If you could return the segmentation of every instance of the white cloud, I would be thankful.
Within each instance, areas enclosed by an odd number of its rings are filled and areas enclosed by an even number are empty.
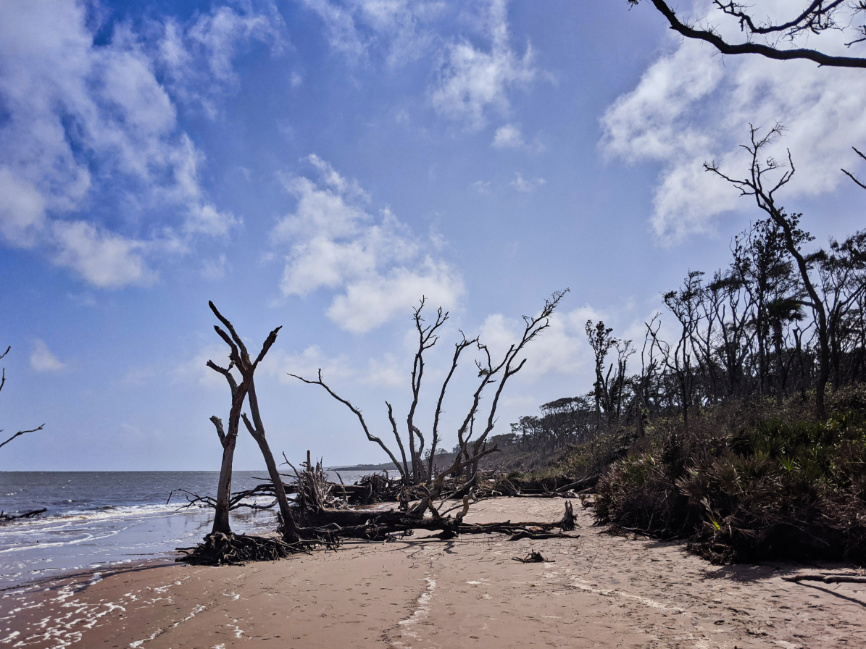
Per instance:
[[[444,262],[437,262],[428,257],[416,268],[397,267],[384,274],[377,274],[360,278],[347,284],[345,293],[335,297],[326,315],[346,330],[356,333],[363,333],[379,326],[397,316],[405,313],[408,305],[412,305],[423,295],[431,303],[448,310],[455,308],[464,290],[462,280],[458,273]]]
[[[201,273],[202,277],[209,280],[218,280],[225,277],[228,267],[227,258],[225,254],[221,254],[217,257],[212,259],[207,259],[202,262]]]
[[[258,6],[258,11],[240,10],[223,6],[197,17],[195,21],[185,26],[171,20],[161,27],[162,35],[156,48],[155,57],[167,77],[172,94],[184,103],[200,106],[208,116],[214,117],[218,114],[217,101],[220,95],[237,85],[238,81],[232,62],[245,45],[257,41],[269,46],[275,55],[283,51],[284,43],[281,33],[285,26],[274,2],[265,2]]]
[[[295,210],[282,218],[272,230],[272,241],[277,247],[289,246],[280,287],[284,295],[305,295],[323,288],[337,292],[327,312],[329,317],[344,329],[354,332],[364,332],[383,324],[425,295],[438,306],[453,308],[464,291],[459,273],[443,261],[434,259],[430,252],[442,244],[438,237],[427,240],[418,238],[385,207],[376,217],[367,210],[370,198],[357,182],[343,177],[326,162],[315,156],[308,158],[318,173],[318,182],[302,177],[284,177],[284,186],[297,200]]]
[[[578,374],[587,362],[589,348],[584,331],[587,309],[577,309],[567,313],[556,313],[550,319],[550,326],[535,339],[528,344],[522,357],[527,358],[527,362],[520,374],[524,380],[533,381],[546,374],[551,373],[574,375]],[[480,330],[480,339],[491,351],[494,362],[501,360],[509,346],[520,341],[524,328],[522,319],[507,317],[501,314],[493,314],[486,318]]]
[[[519,126],[514,124],[507,124],[498,128],[495,133],[491,146],[500,149],[516,149],[529,151],[535,153],[539,153],[543,151],[545,147],[541,142],[537,140],[531,144],[525,140]]]
[[[356,62],[361,59],[366,57],[366,46],[357,30],[351,9],[339,5],[328,0],[303,0],[304,4],[319,15],[325,25],[328,41],[332,48]]]
[[[606,154],[631,162],[654,161],[663,165],[654,194],[652,224],[656,236],[664,243],[675,243],[695,233],[713,231],[717,216],[739,206],[737,192],[722,180],[703,171],[703,162],[714,160],[730,175],[742,177],[748,169],[748,159],[739,145],[749,140],[749,123],[765,130],[780,122],[786,127],[786,136],[765,154],[784,160],[789,147],[798,172],[786,189],[783,200],[832,191],[847,179],[838,171],[843,164],[856,166],[849,147],[866,140],[866,89],[857,70],[822,68],[805,61],[778,62],[759,57],[723,57],[708,45],[687,40],[678,41],[672,52],[662,55],[645,73],[635,89],[618,98],[601,119],[604,134],[600,143]],[[845,50],[842,33],[825,32],[821,37],[824,50],[841,52]],[[734,41],[743,39],[736,24],[718,22],[720,33]],[[761,12],[771,17],[788,8],[785,3],[761,3]],[[691,18],[705,22],[699,13]],[[796,40],[790,47],[804,45]],[[719,19],[716,11],[709,18]]]
[[[409,374],[405,360],[398,359],[394,354],[386,354],[382,359],[370,359],[368,365],[368,370],[364,373],[363,382],[368,385],[378,388],[407,388]]]
[[[418,59],[432,47],[435,36],[424,26],[442,13],[445,5],[438,0],[345,0],[341,2],[330,0],[302,0],[307,7],[316,12],[324,24],[329,44],[336,51],[347,58],[351,64],[366,63],[373,49],[380,46],[384,48],[386,64],[391,67],[398,67]]]
[[[259,370],[262,375],[276,377],[284,385],[300,385],[299,381],[288,374],[292,374],[313,380],[317,377],[318,370],[321,369],[326,382],[347,380],[355,377],[357,373],[350,365],[348,360],[345,356],[327,357],[317,345],[312,345],[300,352],[289,353],[282,349],[272,349],[263,361]]]
[[[492,146],[496,148],[523,148],[525,144],[522,134],[518,126],[511,124],[507,124],[497,129],[494,135]]]
[[[0,129],[0,236],[9,245],[49,250],[57,264],[69,268],[94,285],[114,288],[151,281],[148,259],[153,253],[186,252],[195,236],[225,236],[239,221],[230,213],[220,210],[208,200],[199,174],[204,159],[189,136],[179,126],[173,91],[195,92],[195,87],[223,88],[232,82],[231,62],[240,41],[266,37],[274,42],[274,14],[241,14],[222,8],[200,17],[186,32],[177,24],[168,24],[159,47],[153,46],[126,24],[115,25],[106,42],[95,42],[83,4],[48,0],[41,2],[0,2],[0,97],[5,113]],[[204,58],[209,74],[172,84],[181,77],[166,73],[162,85],[158,70],[183,71]],[[109,214],[113,205],[125,218],[112,218],[111,226],[87,214],[96,203]],[[101,269],[89,255],[108,265]]]
[[[491,185],[490,181],[477,180],[472,183],[471,186],[474,190],[481,194],[489,195],[491,192]]]
[[[211,343],[204,346],[191,358],[174,367],[171,373],[172,381],[177,384],[188,384],[193,383],[212,389],[221,389],[228,390],[228,385],[224,376],[208,367],[207,362],[212,361],[218,366],[227,368],[230,362],[228,357],[229,353],[228,347],[223,344]]]
[[[510,184],[513,188],[522,193],[531,193],[546,183],[545,178],[525,179],[520,172],[515,172],[515,179]]]
[[[38,235],[45,223],[45,199],[33,184],[19,177],[9,167],[0,167],[0,233],[9,241],[19,246],[26,247],[34,245]]]
[[[53,232],[58,249],[55,258],[55,264],[70,269],[94,286],[105,288],[117,288],[132,284],[148,284],[155,280],[155,273],[148,268],[142,257],[146,246],[141,242],[128,239],[83,221],[58,221],[53,224]]]
[[[435,85],[431,92],[431,102],[437,112],[453,119],[464,121],[470,129],[479,129],[485,124],[487,112],[491,109],[504,113],[509,108],[508,93],[513,87],[525,87],[534,80],[538,72],[534,65],[532,48],[528,44],[523,57],[519,56],[510,48],[505,0],[491,0],[486,35],[491,44],[489,50],[481,50],[465,39],[449,45],[444,54]]]
[[[30,356],[30,365],[33,370],[40,373],[49,372],[60,372],[67,366],[55,356],[48,347],[46,343],[40,339],[33,340],[32,350]]]

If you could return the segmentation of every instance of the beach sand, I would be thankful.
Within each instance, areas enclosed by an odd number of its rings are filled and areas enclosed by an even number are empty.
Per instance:
[[[613,647],[713,649],[866,647],[866,583],[791,583],[781,578],[793,574],[853,574],[851,567],[775,563],[756,566],[714,566],[686,552],[684,545],[608,535],[592,524],[592,515],[574,500],[580,538],[512,542],[499,535],[472,535],[445,542],[431,539],[427,531],[390,543],[347,543],[340,551],[300,555],[282,561],[217,568],[155,562],[111,574],[89,574],[2,592],[0,599],[0,647],[112,647],[194,649],[244,647],[304,648]],[[466,521],[552,521],[561,518],[564,503],[558,499],[502,498],[474,504]],[[524,564],[513,559],[538,550],[549,562]]]

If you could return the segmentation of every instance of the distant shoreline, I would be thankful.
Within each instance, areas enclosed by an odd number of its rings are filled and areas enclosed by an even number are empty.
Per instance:
[[[394,471],[398,470],[397,466],[391,462],[385,462],[387,463],[375,464],[361,464],[348,466],[326,467],[326,470],[335,472],[344,471]]]

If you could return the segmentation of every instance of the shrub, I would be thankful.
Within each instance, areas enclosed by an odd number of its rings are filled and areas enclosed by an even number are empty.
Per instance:
[[[687,432],[675,423],[653,433],[653,437],[634,445],[628,456],[613,464],[598,484],[596,513],[600,521],[663,538],[676,536],[690,538],[690,549],[716,562],[745,561],[774,558],[824,558],[866,563],[866,417],[863,409],[838,410],[824,423],[798,414],[796,404],[787,403],[781,410],[760,402],[724,406],[707,412]],[[832,402],[844,405],[857,404],[866,390],[851,390]]]

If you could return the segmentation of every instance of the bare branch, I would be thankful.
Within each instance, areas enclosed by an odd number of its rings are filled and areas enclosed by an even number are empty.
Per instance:
[[[305,383],[313,385],[318,385],[325,389],[331,397],[343,404],[357,417],[365,434],[369,440],[377,444],[385,451],[400,473],[404,481],[409,478],[394,455],[381,439],[371,433],[366,423],[360,410],[348,401],[337,394],[323,381],[321,369],[318,369],[318,380],[310,380],[294,374],[287,374]]]
[[[217,329],[217,333],[232,347],[236,344],[241,351],[244,359],[248,361],[249,357],[247,350],[242,340],[229,320],[220,313],[212,301],[209,301],[209,307],[222,324],[228,329],[231,334],[231,337],[234,343],[227,339],[224,335],[224,333]]]
[[[408,467],[404,446],[400,437],[396,422],[393,415],[393,409],[390,403],[386,401],[387,412],[389,421],[391,425],[393,433],[401,453],[404,471],[402,472],[406,480],[408,480],[409,472],[409,465]],[[414,457],[413,459],[413,465],[414,463]]]
[[[861,188],[866,189],[866,184],[858,180],[854,175],[843,168],[840,170],[844,173]],[[862,159],[866,160],[866,156],[856,148],[852,147],[856,154]],[[0,388],[2,388],[1,384]]]
[[[662,0],[650,0],[656,9],[667,19],[671,29],[688,38],[708,42],[722,53],[730,55],[751,54],[757,54],[773,60],[809,60],[821,66],[851,68],[866,68],[866,59],[857,57],[832,56],[816,50],[807,48],[779,49],[772,46],[749,41],[737,44],[728,43],[717,33],[711,29],[706,30],[693,27],[682,22],[672,8]],[[637,0],[629,0],[633,4],[637,4]]]
[[[474,344],[478,343],[478,337],[468,340],[461,330],[462,340],[455,344],[455,350],[450,369],[442,384],[434,417],[430,454],[428,461],[428,467],[427,478],[428,484],[432,480],[435,455],[439,440],[439,426],[445,394],[449,383],[455,372],[458,365],[459,358],[464,350]]]
[[[802,31],[808,31],[817,34],[834,26],[833,14],[846,0],[833,0],[824,7],[824,0],[813,0],[805,10],[793,20],[780,24],[767,23],[763,25],[757,25],[750,16],[742,9],[743,5],[731,1],[724,3],[719,0],[714,0],[714,4],[723,12],[739,19],[742,30],[762,35],[787,31],[789,38]]]
[[[1,448],[16,438],[25,434],[36,432],[42,430],[45,424],[43,424],[38,427],[33,429],[19,431],[13,435],[5,441],[0,444],[0,448]]]
[[[218,417],[214,415],[209,420],[214,424],[219,438],[222,446],[225,447],[226,443],[226,436],[224,431],[223,424],[222,420]]]

